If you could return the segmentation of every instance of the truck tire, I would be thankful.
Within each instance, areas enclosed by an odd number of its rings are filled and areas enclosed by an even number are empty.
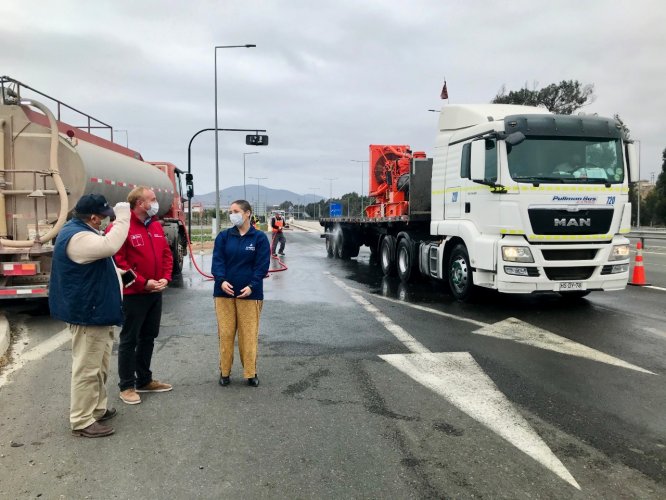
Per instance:
[[[453,248],[448,262],[447,277],[452,295],[458,300],[464,302],[471,300],[475,294],[476,288],[473,282],[473,275],[468,252],[464,244],[460,243]]]
[[[349,260],[351,257],[353,242],[352,237],[350,231],[340,228],[336,235],[335,240],[335,251],[336,257],[342,260]]]
[[[333,234],[329,231],[327,231],[327,235],[328,235],[325,239],[325,243],[327,255],[330,258],[334,257],[334,238]]]
[[[185,253],[186,244],[184,236],[180,234],[177,240],[175,245],[171,249],[173,257],[173,262],[172,275],[175,276],[181,274],[183,266]]]
[[[419,261],[415,258],[414,245],[411,239],[407,236],[400,239],[397,245],[396,254],[396,266],[398,276],[403,283],[413,282],[418,274],[415,264]]]
[[[389,235],[385,235],[380,244],[379,259],[382,270],[385,276],[395,276],[397,269],[395,255],[395,237]]]

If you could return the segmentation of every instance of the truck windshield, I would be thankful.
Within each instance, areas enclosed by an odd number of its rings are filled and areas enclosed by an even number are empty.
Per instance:
[[[621,141],[617,139],[565,138],[552,138],[528,136],[525,141],[513,146],[507,145],[508,166],[511,177],[517,182],[534,183],[605,183],[618,184],[624,182],[624,174]]]

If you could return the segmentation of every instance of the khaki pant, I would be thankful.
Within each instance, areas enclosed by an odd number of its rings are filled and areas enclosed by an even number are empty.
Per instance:
[[[68,324],[72,337],[72,367],[71,390],[70,423],[73,430],[82,429],[90,425],[103,416],[107,408],[107,394],[106,385],[114,336],[113,326],[97,326]]]
[[[217,319],[220,355],[220,376],[230,376],[233,360],[235,335],[238,330],[238,345],[245,378],[255,377],[256,372],[256,360],[257,356],[259,324],[263,301],[220,297],[215,297],[215,307]]]

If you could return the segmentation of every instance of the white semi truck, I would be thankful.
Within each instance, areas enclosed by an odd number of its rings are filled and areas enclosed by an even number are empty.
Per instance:
[[[468,300],[480,286],[508,293],[558,292],[565,297],[581,297],[594,290],[622,290],[628,282],[630,245],[624,234],[630,232],[631,206],[628,199],[629,182],[638,180],[639,169],[634,144],[625,138],[622,127],[616,120],[589,115],[569,116],[550,114],[543,109],[524,106],[487,104],[479,105],[446,105],[441,109],[434,158],[410,150],[409,146],[370,146],[370,194],[377,201],[360,217],[332,217],[320,219],[329,255],[344,259],[357,256],[361,245],[369,246],[386,275],[397,274],[405,282],[420,274],[448,282],[453,295],[460,300]]]

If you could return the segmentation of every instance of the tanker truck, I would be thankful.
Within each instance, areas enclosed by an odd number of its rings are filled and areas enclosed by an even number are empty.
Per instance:
[[[80,196],[92,193],[103,194],[111,205],[126,200],[129,192],[136,186],[146,186],[154,191],[160,206],[158,216],[169,241],[174,259],[174,272],[180,271],[186,251],[186,237],[181,188],[181,170],[169,162],[145,162],[139,153],[113,142],[113,127],[9,77],[0,77],[0,298],[47,297],[54,241]],[[75,127],[60,119],[64,113],[88,125]],[[100,128],[111,133],[111,141],[95,134]],[[55,114],[43,101],[49,102]]]
[[[434,159],[421,152],[412,152],[408,145],[371,145],[369,166],[371,203],[360,217],[330,217],[321,219],[328,256],[344,259],[358,256],[360,247],[366,244],[386,275],[398,275],[405,283],[421,275],[446,282],[456,300],[467,301],[482,287],[508,293],[557,292],[568,298],[580,298],[595,290],[620,290],[626,287],[629,270],[630,245],[624,234],[630,231],[631,205],[628,200],[629,182],[638,180],[639,167],[634,144],[626,138],[617,120],[589,115],[569,116],[551,114],[540,108],[513,105],[481,104],[477,105],[445,105],[440,112]]]

